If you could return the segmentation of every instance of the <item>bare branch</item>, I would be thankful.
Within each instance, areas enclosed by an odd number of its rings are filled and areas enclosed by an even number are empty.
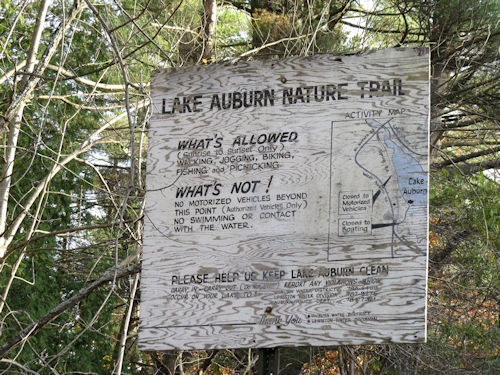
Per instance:
[[[500,158],[491,160],[469,164],[462,165],[458,166],[449,166],[444,169],[449,172],[453,172],[460,171],[463,175],[468,175],[480,172],[485,170],[492,169],[496,169],[500,168]]]
[[[362,29],[366,31],[368,31],[385,34],[393,34],[400,35],[404,32],[400,30],[381,29],[370,27],[357,25],[347,21],[341,19],[340,23],[355,28]],[[409,31],[408,30],[407,35],[425,36],[425,33],[421,32]]]
[[[268,43],[253,49],[243,53],[233,60],[233,62],[235,62],[242,58],[256,53],[262,50],[281,43],[289,41],[293,41],[305,38],[309,35],[302,35],[300,36],[287,38],[283,38],[279,40],[272,42]]]
[[[500,146],[497,147],[492,148],[488,148],[484,150],[475,152],[453,158],[449,160],[446,160],[440,163],[434,163],[432,166],[439,169],[444,167],[450,165],[469,160],[475,158],[488,155],[493,154],[500,152]]]
[[[28,100],[27,93],[21,93],[18,99],[18,104],[6,113],[4,117],[9,123],[9,132],[6,153],[0,177],[0,259],[5,253],[7,245],[7,241],[3,236],[6,226],[7,218],[7,208],[9,199],[11,183],[11,176],[12,176],[17,145],[25,103]],[[28,73],[33,73],[36,60],[47,13],[50,2],[49,0],[43,0],[40,6],[31,42],[26,61],[25,71]],[[28,76],[24,76],[20,84],[26,86],[28,83]]]

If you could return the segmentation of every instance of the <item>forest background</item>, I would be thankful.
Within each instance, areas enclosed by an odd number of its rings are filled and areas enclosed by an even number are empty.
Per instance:
[[[0,0],[0,374],[251,374],[259,353],[250,349],[165,353],[137,351],[137,340],[145,162],[149,109],[149,79],[153,69],[222,62],[324,53],[339,53],[398,46],[428,46],[431,50],[431,144],[430,247],[428,306],[428,343],[408,345],[378,345],[281,349],[280,374],[500,374],[499,345],[500,152],[499,93],[500,2],[493,0],[238,0],[232,1],[198,0]]]

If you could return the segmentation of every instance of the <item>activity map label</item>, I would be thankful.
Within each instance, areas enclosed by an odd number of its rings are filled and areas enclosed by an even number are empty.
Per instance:
[[[429,86],[429,51],[422,48],[399,48],[342,56],[327,55],[271,61],[189,67],[156,72],[152,82],[153,115],[149,132],[139,344],[142,350],[200,349],[405,342],[422,342],[426,336],[426,307]]]

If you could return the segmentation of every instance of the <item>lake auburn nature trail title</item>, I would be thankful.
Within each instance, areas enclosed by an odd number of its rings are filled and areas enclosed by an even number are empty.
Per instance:
[[[276,93],[275,89],[262,89],[264,90],[236,91],[219,94],[214,94],[210,96],[210,105],[209,110],[219,110],[236,109],[252,107],[261,107],[274,106],[276,102]],[[327,101],[348,100],[347,91],[349,87],[350,83],[339,83],[337,84],[328,84],[316,86],[305,86],[293,88],[286,88],[282,89],[282,99],[281,103],[285,105],[301,103],[310,103]],[[360,98],[369,98],[383,96],[400,96],[405,95],[403,88],[403,83],[401,79],[391,79],[393,80],[373,81],[362,81],[356,82],[356,86],[359,93]],[[162,114],[173,114],[182,113],[201,112],[205,109],[204,102],[205,97],[202,95],[193,94],[187,96],[175,97],[170,101],[166,99],[162,99]],[[359,117],[354,114],[346,114],[347,118]]]

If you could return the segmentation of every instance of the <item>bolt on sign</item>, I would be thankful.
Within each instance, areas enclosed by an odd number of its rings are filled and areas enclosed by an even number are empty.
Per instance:
[[[152,116],[149,139],[139,342],[141,350],[163,350],[383,343],[425,342],[428,199],[429,50],[424,48],[397,48],[349,55],[324,55],[171,69],[156,72],[152,80]]]

